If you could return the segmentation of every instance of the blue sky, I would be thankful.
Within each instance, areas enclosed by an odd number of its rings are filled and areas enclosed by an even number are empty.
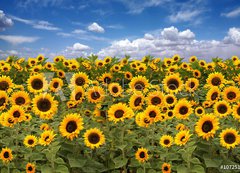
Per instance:
[[[87,0],[83,1],[79,0],[0,0],[0,52],[1,58],[13,54],[26,57],[33,56],[37,56],[40,52],[50,58],[60,54],[68,57],[85,56],[93,53],[103,57],[107,55],[122,57],[127,54],[139,59],[145,55],[150,54],[154,56],[167,57],[177,53],[184,57],[188,57],[194,55],[204,59],[208,59],[214,56],[219,56],[223,58],[227,58],[233,55],[240,55],[240,0],[223,0],[219,1],[197,0]]]

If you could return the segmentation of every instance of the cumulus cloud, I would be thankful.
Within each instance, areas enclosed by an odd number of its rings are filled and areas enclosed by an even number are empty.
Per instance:
[[[94,32],[100,33],[104,33],[105,32],[104,28],[95,22],[93,23],[92,24],[88,26],[88,30]]]
[[[10,27],[14,24],[11,18],[6,17],[5,13],[1,10],[0,11],[0,31],[2,31],[6,29],[4,28]]]
[[[66,49],[58,53],[67,57],[74,57],[85,56],[89,54],[90,53],[88,53],[91,49],[92,48],[87,45],[85,45],[80,43],[76,43],[71,46],[66,47]]]
[[[235,17],[240,16],[240,7],[237,8],[227,13],[222,13],[221,15],[226,17],[231,18]]]
[[[40,38],[38,37],[31,37],[27,36],[11,35],[0,35],[0,39],[10,43],[14,45],[25,43],[31,43],[36,41]]]
[[[230,28],[228,32],[228,35],[224,38],[224,42],[228,44],[235,44],[239,46],[240,46],[240,28],[238,28],[232,27],[234,28]]]
[[[112,42],[110,46],[102,49],[97,53],[100,57],[109,56],[113,56],[122,57],[126,55],[129,55],[134,58],[140,58],[146,55],[161,56],[166,57],[172,56],[175,54],[179,54],[183,57],[189,57],[193,55],[199,56],[201,58],[210,58],[218,56],[225,58],[239,53],[240,33],[240,29],[234,28],[230,28],[228,34],[224,39],[219,41],[215,40],[196,40],[195,35],[192,31],[188,29],[180,32],[177,28],[173,27],[165,28],[163,29],[156,34],[146,33],[143,38],[138,38],[131,41],[129,39],[125,39]]]

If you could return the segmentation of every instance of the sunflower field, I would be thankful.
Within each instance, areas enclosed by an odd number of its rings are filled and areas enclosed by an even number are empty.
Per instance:
[[[240,60],[237,56],[224,60],[220,58],[213,58],[211,62],[200,60],[195,56],[190,57],[188,62],[178,55],[163,59],[146,56],[139,60],[133,60],[127,56],[121,59],[114,57],[107,57],[100,59],[94,55],[84,58],[67,59],[62,56],[56,56],[53,63],[40,54],[38,57],[25,59],[12,56],[0,61],[0,173],[7,173],[102,173],[201,173],[240,172],[240,70]]]

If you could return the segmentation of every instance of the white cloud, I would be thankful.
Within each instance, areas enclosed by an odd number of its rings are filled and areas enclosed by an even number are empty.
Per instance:
[[[39,20],[41,21],[35,20],[31,20],[20,18],[15,16],[11,16],[12,19],[16,21],[21,22],[28,25],[31,25],[33,28],[38,29],[44,30],[55,31],[61,30],[61,29],[55,26],[51,23],[47,21]]]
[[[235,17],[240,16],[240,7],[237,8],[227,13],[222,13],[221,15],[226,17],[231,18]]]
[[[0,39],[8,42],[14,45],[25,43],[31,43],[36,41],[40,38],[38,37],[32,37],[26,36],[10,35],[0,35]]]
[[[143,38],[138,38],[131,41],[129,39],[125,39],[117,41],[112,42],[111,45],[102,49],[97,53],[100,57],[109,56],[113,56],[122,57],[126,55],[129,55],[134,58],[140,58],[144,56],[149,54],[155,56],[160,56],[167,57],[171,56],[175,54],[179,54],[183,57],[189,57],[195,55],[203,59],[215,57],[220,57],[227,58],[233,55],[239,54],[240,33],[240,29],[234,28],[230,28],[228,34],[227,38],[233,42],[226,44],[226,37],[222,40],[219,41],[215,40],[196,40],[195,35],[192,31],[188,29],[183,31],[178,31],[178,29],[174,27],[168,27],[170,28],[165,28],[154,35],[150,33],[146,33]]]
[[[87,52],[92,49],[88,46],[80,43],[76,43],[71,46],[68,46],[64,51],[60,52],[60,54],[65,56],[68,57],[76,57],[74,58],[81,56],[86,56],[88,53]]]
[[[239,46],[240,46],[240,28],[238,28],[232,27],[234,28],[230,28],[228,32],[228,35],[224,38],[224,42],[228,44],[235,44]]]
[[[52,24],[47,21],[38,21],[38,22],[33,24],[33,28],[38,29],[47,30],[52,31],[56,31],[61,29],[52,25],[54,24]]]
[[[6,17],[5,13],[1,10],[0,11],[0,31],[2,31],[6,29],[4,28],[10,27],[14,24],[11,18]]]
[[[199,10],[193,10],[195,11],[189,10],[185,11],[185,10],[182,11],[178,11],[178,12],[173,14],[169,16],[170,21],[175,23],[180,22],[186,22],[194,20],[198,16],[203,12]]]
[[[126,0],[120,0],[120,2],[121,2],[127,7],[129,11],[128,12],[132,14],[139,14],[143,12],[146,8],[159,6],[164,5],[166,5],[167,2],[171,2],[173,0],[142,0],[140,3],[139,0],[130,0],[132,1]]]
[[[67,37],[72,37],[74,35],[70,33],[60,32],[58,32],[57,34],[58,36]]]
[[[75,30],[71,32],[74,34],[85,34],[87,31],[79,29],[75,29]]]
[[[88,26],[88,30],[93,32],[104,33],[105,32],[104,28],[100,26],[100,25],[95,22],[93,23],[92,24]]]

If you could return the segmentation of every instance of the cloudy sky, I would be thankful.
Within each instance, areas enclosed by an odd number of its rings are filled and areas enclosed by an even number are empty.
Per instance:
[[[93,53],[103,57],[107,55],[121,57],[129,55],[135,58],[140,58],[146,55],[151,55],[159,57],[169,57],[175,54],[179,54],[183,57],[187,57],[194,55],[202,59],[209,59],[216,56],[226,58],[236,55],[240,56],[240,0],[223,0],[217,1],[199,0],[10,0],[0,0],[0,58],[4,59],[9,55],[15,55],[27,57],[34,57],[41,53],[48,57],[53,57],[60,54],[68,57],[85,56]]]

